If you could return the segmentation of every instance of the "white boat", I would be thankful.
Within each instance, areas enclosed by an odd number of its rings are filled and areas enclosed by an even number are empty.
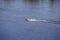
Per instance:
[[[37,19],[33,19],[27,18],[24,20],[29,21],[37,21]]]
[[[24,20],[29,21],[40,22],[47,22],[47,20],[41,20],[33,19],[27,18]]]

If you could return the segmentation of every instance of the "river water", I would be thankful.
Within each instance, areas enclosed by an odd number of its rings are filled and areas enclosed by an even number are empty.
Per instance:
[[[60,25],[58,24],[49,23],[37,22],[27,22],[26,23],[25,18],[31,18],[45,20],[49,20],[60,21],[60,1],[58,0],[53,1],[45,0],[46,1],[43,0],[34,2],[25,0],[0,0],[0,40],[60,40]]]

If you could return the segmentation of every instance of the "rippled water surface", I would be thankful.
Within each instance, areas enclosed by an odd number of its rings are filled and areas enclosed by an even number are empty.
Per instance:
[[[58,0],[53,1],[45,0],[46,1],[43,0],[39,1],[41,0],[36,1],[32,1],[22,0],[0,0],[0,40],[60,40],[60,1]],[[48,21],[51,23],[37,22],[29,22],[25,21],[25,18],[32,18],[42,20],[51,20],[53,21]]]

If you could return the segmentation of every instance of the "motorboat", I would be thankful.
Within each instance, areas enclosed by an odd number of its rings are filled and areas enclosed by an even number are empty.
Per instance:
[[[39,21],[37,19],[33,19],[27,18],[24,20],[29,21]]]
[[[28,21],[39,22],[47,22],[47,20],[43,20],[33,19],[27,18],[24,20]]]

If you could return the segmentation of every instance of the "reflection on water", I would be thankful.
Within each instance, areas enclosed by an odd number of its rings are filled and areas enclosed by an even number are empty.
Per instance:
[[[34,2],[38,2],[40,0],[25,0],[23,1]]]
[[[41,0],[23,0],[24,3],[33,5],[37,5],[40,1]]]
[[[53,5],[55,1],[53,0],[49,0],[51,5],[53,6]]]

